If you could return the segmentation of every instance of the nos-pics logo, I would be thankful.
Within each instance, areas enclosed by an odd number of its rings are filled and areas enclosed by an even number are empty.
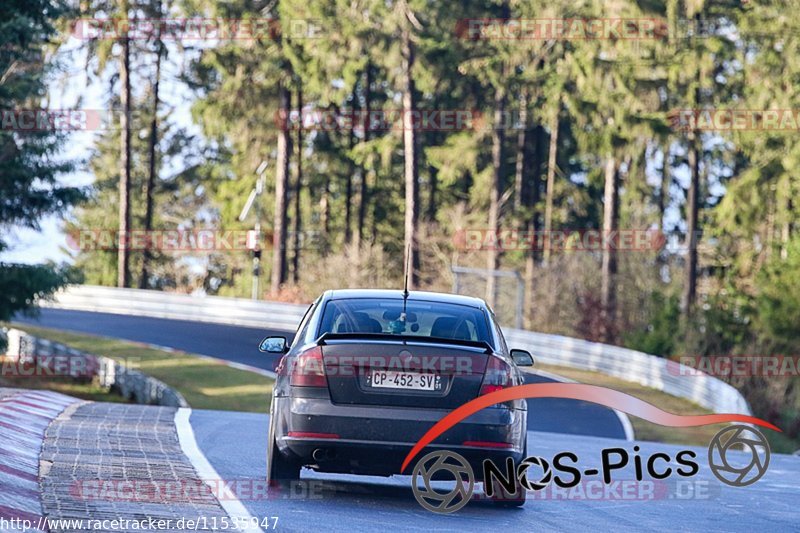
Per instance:
[[[611,482],[611,472],[629,465],[629,454],[624,448],[609,448],[602,452],[602,468],[582,471],[575,466],[564,464],[563,458],[577,464],[578,457],[569,451],[556,455],[552,463],[540,457],[533,456],[523,459],[516,467],[510,459],[505,463],[505,472],[490,460],[483,460],[483,476],[486,495],[492,498],[498,490],[515,497],[520,490],[540,491],[553,482],[566,489],[580,483],[582,474],[599,474],[607,485]],[[472,467],[464,457],[455,452],[440,450],[428,454],[415,464],[412,475],[412,489],[416,499],[427,510],[438,513],[452,513],[464,507],[471,499],[474,491],[475,477]],[[708,446],[708,463],[713,474],[725,484],[736,487],[748,486],[759,480],[768,471],[770,450],[766,437],[752,426],[734,425],[717,432]],[[664,479],[674,474],[685,477],[695,476],[699,470],[694,451],[684,450],[677,453],[674,461],[665,453],[657,452],[646,458],[635,455],[633,459],[637,480],[642,481],[644,472],[654,479]],[[432,484],[438,480],[456,481],[450,490],[436,489]],[[568,482],[559,477],[560,472],[572,477]]]

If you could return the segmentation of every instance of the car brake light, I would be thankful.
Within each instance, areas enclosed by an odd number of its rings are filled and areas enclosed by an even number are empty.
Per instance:
[[[293,431],[289,431],[287,436],[294,438],[322,439],[338,439],[341,437],[337,434],[329,433],[309,432]]]
[[[464,441],[462,446],[475,447],[487,448],[508,449],[514,449],[514,444],[505,442],[483,441]]]
[[[483,395],[512,386],[512,368],[507,362],[499,357],[494,356],[490,356],[488,361],[484,378],[480,391],[480,395]]]
[[[326,387],[327,383],[322,352],[320,347],[316,346],[298,355],[294,365],[290,380],[291,386],[308,387]]]

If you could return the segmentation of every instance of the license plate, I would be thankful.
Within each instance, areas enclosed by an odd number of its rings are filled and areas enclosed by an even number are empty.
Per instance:
[[[369,386],[375,388],[384,388],[414,390],[424,390],[433,391],[441,389],[441,377],[434,374],[394,371],[372,371],[369,382]]]

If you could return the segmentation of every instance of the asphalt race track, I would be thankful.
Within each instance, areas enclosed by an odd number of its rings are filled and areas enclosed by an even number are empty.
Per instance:
[[[633,443],[601,438],[529,432],[528,453],[550,459],[559,452],[571,451],[577,454],[582,469],[600,466],[600,453],[603,448],[622,446],[633,455],[633,445],[641,446],[640,456],[645,457],[656,452],[666,452],[673,458],[680,449],[696,450],[700,469],[698,475],[687,479],[669,479],[658,483],[652,492],[633,490],[634,471],[630,466],[615,472],[608,489],[603,489],[598,476],[585,477],[584,489],[571,492],[529,492],[527,505],[520,509],[498,509],[486,501],[473,502],[449,516],[425,511],[414,499],[409,475],[386,478],[318,474],[304,469],[302,479],[323,480],[312,490],[313,498],[306,494],[273,498],[254,497],[240,498],[253,517],[278,516],[281,531],[358,531],[395,528],[404,531],[646,531],[655,530],[666,531],[797,531],[796,515],[800,492],[796,479],[800,473],[800,457],[773,454],[767,474],[749,487],[735,488],[724,485],[713,476],[706,460],[707,449],[648,442]],[[199,447],[223,480],[257,479],[265,475],[268,417],[264,415],[207,411],[193,411],[190,419]]]
[[[279,531],[361,531],[396,527],[404,531],[482,531],[493,530],[526,531],[742,531],[797,531],[796,512],[800,494],[800,457],[773,454],[766,475],[751,486],[735,488],[719,482],[708,467],[708,448],[623,440],[622,425],[614,411],[592,404],[563,400],[531,400],[527,454],[540,456],[551,463],[558,452],[575,452],[583,479],[575,489],[554,489],[552,484],[543,491],[528,492],[528,501],[522,509],[503,509],[479,498],[453,514],[436,514],[422,508],[413,496],[410,476],[376,477],[319,474],[305,469],[301,478],[309,483],[297,492],[270,493],[242,490],[241,486],[263,486],[266,470],[266,454],[269,417],[261,414],[195,410],[187,419],[201,456],[232,489],[229,496],[256,518],[277,517]],[[272,332],[257,329],[137,317],[44,309],[39,319],[23,319],[18,322],[114,337],[175,348],[271,369],[276,359],[259,353],[256,347],[262,337]],[[637,483],[632,460],[623,468],[614,471],[610,485],[602,482],[602,477],[587,470],[600,468],[603,448],[623,447],[632,458],[638,455],[644,462],[656,452],[669,454],[669,466],[680,466],[673,461],[680,450],[695,450],[700,472],[689,479],[673,476],[659,482],[645,474],[643,483]],[[745,465],[751,455],[733,451],[737,461]],[[548,381],[545,377],[531,375],[530,381]],[[480,496],[482,489],[478,484],[475,493]]]
[[[263,338],[268,335],[284,335],[291,337],[292,333],[236,326],[123,315],[54,309],[42,309],[37,318],[21,317],[14,318],[16,322],[64,330],[105,336],[168,347],[194,353],[211,356],[268,370],[274,370],[279,357],[259,352],[257,348]],[[538,399],[529,401],[528,429],[539,431],[625,439],[625,431],[619,417],[610,409],[592,403],[560,399]],[[543,376],[528,375],[526,382],[531,383],[553,381]]]
[[[285,335],[292,337],[293,333],[270,330],[227,325],[124,315],[53,309],[41,309],[38,318],[16,316],[14,322],[24,323],[57,329],[99,335],[169,347],[189,352],[216,357],[268,370],[274,369],[279,357],[259,352],[258,347],[262,339],[268,335]]]

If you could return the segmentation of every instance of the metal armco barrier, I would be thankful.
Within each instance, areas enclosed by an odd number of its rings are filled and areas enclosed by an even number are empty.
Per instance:
[[[54,302],[41,302],[41,307],[54,307],[66,309],[183,320],[226,324],[251,327],[294,331],[308,306],[303,305],[257,301],[245,299],[189,295],[146,290],[91,286],[75,286],[58,293]]]
[[[14,361],[32,364],[36,366],[47,363],[40,361],[49,357],[60,357],[57,366],[48,370],[58,375],[69,376],[76,379],[94,379],[100,387],[117,390],[120,395],[139,404],[158,405],[172,407],[189,407],[188,403],[180,393],[158,380],[115,360],[106,357],[89,354],[70,348],[62,344],[39,338],[12,327],[5,334],[8,340],[6,357]],[[76,364],[65,364],[64,361],[71,361]]]
[[[732,386],[712,376],[701,374],[676,362],[633,350],[556,335],[537,333],[518,329],[504,328],[509,346],[530,350],[537,362],[599,372],[660,390],[666,393],[687,399],[715,412],[751,414],[749,406],[743,396]],[[75,286],[57,294],[53,302],[42,302],[41,306],[77,310],[227,324],[269,329],[294,331],[308,306],[302,305],[208,296],[194,296],[153,291],[92,286]]]
[[[659,390],[672,395],[690,400],[717,413],[729,413],[752,414],[747,402],[737,389],[717,378],[703,373],[674,361],[625,348],[556,335],[503,328],[509,346],[526,349],[532,352],[535,360],[542,363],[598,372]]]

